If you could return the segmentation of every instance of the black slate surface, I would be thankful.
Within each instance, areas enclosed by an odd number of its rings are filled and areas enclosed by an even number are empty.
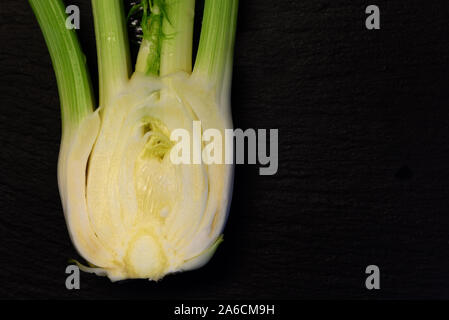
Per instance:
[[[108,279],[82,274],[80,291],[68,291],[64,286],[67,260],[77,255],[69,240],[58,195],[56,169],[60,135],[59,103],[55,79],[46,47],[35,19],[26,1],[0,1],[0,40],[0,124],[0,298],[276,298],[299,299],[324,298],[449,298],[449,4],[445,1],[375,1],[381,10],[381,31],[368,31],[365,27],[365,11],[368,1],[292,0],[241,0],[237,39],[233,91],[233,115],[236,128],[279,128],[279,170],[276,176],[259,176],[257,166],[237,166],[234,197],[224,242],[211,262],[205,268],[192,272],[169,276],[161,282],[133,281],[112,284]],[[80,6],[82,15],[80,37],[95,82],[96,61],[95,44],[89,0],[73,0]],[[379,265],[381,272],[381,291],[365,290],[365,267],[370,264]]]

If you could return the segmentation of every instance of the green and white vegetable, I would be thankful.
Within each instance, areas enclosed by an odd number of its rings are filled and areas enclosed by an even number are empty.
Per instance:
[[[91,267],[82,269],[108,276],[112,281],[130,278],[145,278],[157,280],[170,273],[199,268],[208,262],[220,242],[230,203],[233,171],[232,165],[220,164],[173,164],[169,155],[175,143],[169,138],[174,129],[193,130],[193,121],[201,121],[201,129],[217,128],[224,135],[224,130],[232,127],[230,108],[231,75],[238,0],[206,0],[198,53],[192,71],[192,47],[195,0],[143,0],[139,5],[143,11],[142,27],[143,37],[135,69],[132,74],[128,44],[125,14],[122,0],[92,0],[97,45],[99,74],[99,104],[96,108],[85,60],[74,30],[67,30],[65,23],[67,17],[62,0],[29,0],[43,33],[50,52],[59,88],[63,128],[58,170],[59,189],[70,236],[77,250],[89,263]]]

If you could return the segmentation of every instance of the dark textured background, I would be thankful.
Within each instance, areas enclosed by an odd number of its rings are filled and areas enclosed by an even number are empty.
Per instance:
[[[0,211],[0,298],[388,298],[449,298],[449,5],[447,1],[374,1],[381,8],[381,31],[365,30],[365,8],[372,1],[298,0],[241,0],[237,39],[233,95],[233,117],[237,128],[279,128],[279,173],[275,176],[259,176],[257,166],[237,166],[234,197],[224,242],[211,262],[201,270],[167,277],[159,283],[138,280],[112,284],[108,279],[82,274],[80,291],[67,291],[64,284],[67,259],[78,257],[69,240],[58,195],[56,169],[60,135],[59,104],[54,74],[44,41],[26,1],[0,1],[0,106]],[[72,0],[82,8],[80,37],[93,76],[96,69],[95,44],[89,0]],[[364,289],[365,266],[376,263],[381,268],[381,290],[374,292]]]

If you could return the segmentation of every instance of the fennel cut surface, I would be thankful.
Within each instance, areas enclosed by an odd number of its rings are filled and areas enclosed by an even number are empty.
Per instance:
[[[173,130],[183,129],[193,135],[194,121],[201,121],[201,130],[216,129],[224,136],[224,130],[232,128],[230,100],[232,64],[238,0],[206,0],[199,47],[194,69],[192,66],[192,42],[195,0],[143,0],[131,10],[142,15],[143,38],[134,73],[131,70],[124,9],[122,0],[92,0],[97,45],[100,88],[99,106],[95,107],[88,71],[74,30],[67,30],[65,8],[61,0],[29,0],[40,25],[50,52],[57,79],[60,97],[63,129],[58,168],[58,181],[61,199],[70,236],[80,255],[89,263],[90,267],[80,266],[82,270],[108,276],[113,281],[131,278],[161,279],[167,274],[199,268],[208,262],[220,243],[230,204],[233,179],[233,166],[228,164],[175,164],[169,156],[177,142],[170,140]]]

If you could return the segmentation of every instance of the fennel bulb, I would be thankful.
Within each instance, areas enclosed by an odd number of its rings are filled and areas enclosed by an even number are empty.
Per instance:
[[[61,105],[63,129],[58,168],[58,183],[65,216],[71,239],[81,256],[89,262],[91,268],[81,267],[86,271],[108,276],[112,281],[130,278],[145,278],[157,280],[171,273],[199,268],[209,261],[220,242],[230,203],[232,185],[233,167],[228,164],[175,164],[169,158],[176,141],[171,140],[171,132],[180,128],[192,132],[194,121],[201,121],[202,130],[213,128],[221,132],[232,127],[230,104],[230,91],[234,42],[238,0],[206,0],[200,42],[195,65],[192,70],[192,41],[195,0],[144,0],[132,10],[143,10],[142,27],[144,34],[134,73],[131,69],[123,4],[121,0],[92,0],[97,44],[100,88],[99,104],[96,109],[84,56],[81,51],[75,32],[65,28],[66,15],[62,0],[29,0],[41,27],[50,52],[58,83]]]

